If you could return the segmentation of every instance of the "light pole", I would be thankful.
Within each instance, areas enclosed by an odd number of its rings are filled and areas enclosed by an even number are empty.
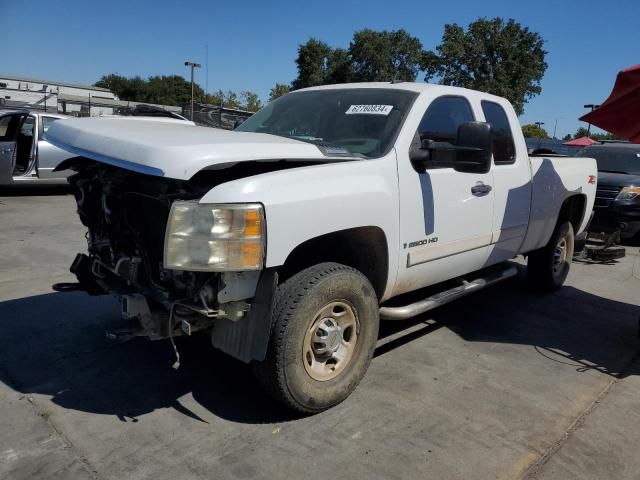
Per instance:
[[[48,85],[44,84],[46,85],[43,85],[44,97],[44,109],[45,113],[47,111],[47,107],[46,103],[47,99],[47,91]]]
[[[185,61],[185,66],[187,66],[191,68],[191,119],[193,122],[194,118],[194,69],[196,68],[200,68],[201,64]]]
[[[533,123],[539,127],[537,128],[542,128],[542,125],[546,124],[543,122],[537,121],[539,122],[535,122]]]
[[[597,104],[586,104],[585,103],[584,108],[590,108],[591,111],[595,110],[594,109],[599,107],[599,105]],[[591,136],[590,135],[590,128],[591,124],[589,123],[588,122],[587,137]]]

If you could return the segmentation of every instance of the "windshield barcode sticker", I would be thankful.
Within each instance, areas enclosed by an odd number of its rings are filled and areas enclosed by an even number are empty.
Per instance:
[[[392,111],[393,107],[392,105],[351,105],[345,113],[346,115],[353,114],[361,114],[384,115],[388,115]]]

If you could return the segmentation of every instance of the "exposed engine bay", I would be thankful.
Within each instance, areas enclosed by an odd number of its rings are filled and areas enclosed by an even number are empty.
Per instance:
[[[112,333],[112,339],[142,335],[154,340],[211,329],[215,320],[221,325],[213,339],[224,351],[247,361],[254,357],[245,345],[225,345],[237,327],[233,325],[247,315],[252,306],[260,277],[268,277],[269,282],[273,282],[273,275],[263,275],[261,271],[245,272],[207,272],[166,269],[163,264],[165,232],[172,204],[176,201],[197,200],[216,185],[239,177],[295,166],[288,163],[262,164],[255,162],[218,171],[204,171],[187,181],[147,175],[82,158],[67,166],[77,171],[69,179],[76,200],[79,217],[88,230],[86,234],[88,254],[78,254],[71,267],[79,282],[74,288],[70,284],[58,285],[58,290],[82,290],[92,295],[113,294],[121,299],[123,317],[140,323],[138,329]],[[265,289],[262,296],[269,297],[270,289]]]

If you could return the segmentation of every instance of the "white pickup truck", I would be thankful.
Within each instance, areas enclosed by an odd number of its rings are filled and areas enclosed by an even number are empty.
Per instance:
[[[71,179],[81,220],[88,228],[88,255],[79,254],[71,267],[80,283],[54,286],[57,290],[81,289],[92,294],[113,293],[122,298],[122,312],[136,327],[113,335],[143,335],[153,339],[171,338],[200,330],[210,335],[215,347],[255,367],[258,380],[276,399],[299,412],[314,413],[332,406],[349,396],[366,372],[376,346],[379,320],[407,319],[517,273],[515,266],[504,262],[524,253],[528,258],[528,275],[533,285],[544,291],[560,287],[566,278],[573,252],[574,236],[586,228],[594,201],[597,171],[595,161],[587,158],[529,157],[516,114],[506,99],[466,89],[415,83],[368,83],[318,87],[293,92],[269,104],[232,132],[141,118],[89,118],[54,123],[47,134],[50,142],[79,156],[58,166],[75,170]],[[416,303],[417,290],[432,287]],[[402,299],[413,291],[411,303]]]

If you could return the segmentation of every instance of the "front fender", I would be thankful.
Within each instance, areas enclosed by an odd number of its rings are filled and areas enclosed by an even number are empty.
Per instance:
[[[200,203],[232,203],[257,202],[264,205],[267,225],[267,245],[266,268],[282,265],[293,250],[302,243],[325,234],[358,227],[377,226],[385,232],[390,252],[398,249],[398,187],[395,151],[393,150],[383,158],[355,162],[333,163],[288,169],[235,180],[216,186],[201,199]],[[389,269],[387,289],[394,284],[397,271],[397,255],[391,254],[389,258]]]

